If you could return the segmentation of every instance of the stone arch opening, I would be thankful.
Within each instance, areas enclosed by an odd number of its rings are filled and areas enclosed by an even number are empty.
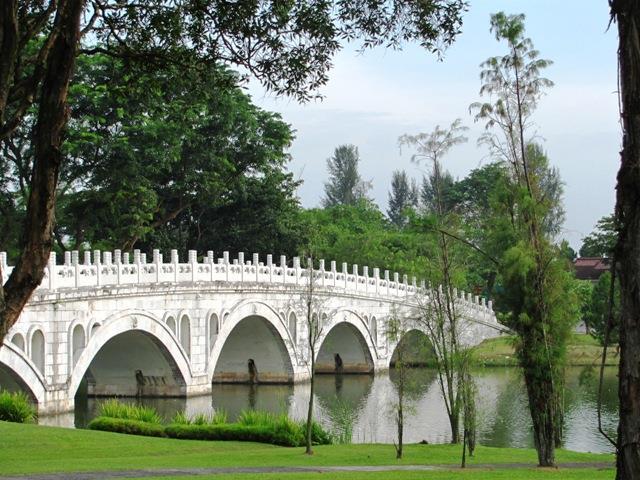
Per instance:
[[[3,390],[13,393],[14,392],[24,392],[32,403],[37,404],[38,402],[37,398],[33,391],[29,386],[13,369],[1,362],[0,363],[0,391]]]
[[[39,329],[37,329],[31,334],[30,357],[32,361],[40,373],[44,374],[45,368],[45,340],[43,332]]]
[[[292,341],[294,345],[297,343],[297,318],[294,312],[289,313],[288,325],[289,333],[290,333]]]
[[[400,353],[402,353],[402,360],[406,366],[413,367],[421,367],[433,365],[436,358],[433,346],[427,335],[423,332],[417,329],[413,329],[406,332],[396,345],[390,358],[390,367],[394,368],[400,357]]]
[[[101,326],[100,323],[95,322],[91,327],[90,334],[93,337],[96,333],[97,331],[100,327]]]
[[[71,349],[72,357],[72,368],[76,365],[85,347],[86,343],[85,331],[82,325],[78,324],[73,328],[72,335],[72,351]]]
[[[335,325],[326,335],[320,347],[317,357],[315,369],[316,373],[362,373],[364,374],[373,373],[374,369],[374,365],[370,350],[365,339],[360,331],[353,324],[346,322],[340,322]]]
[[[273,324],[263,317],[258,315],[252,315],[242,319],[235,325],[226,338],[216,362],[212,380],[214,383],[293,383],[293,369],[287,348],[280,334]]]
[[[101,346],[90,361],[84,372],[79,371],[82,377],[78,391],[85,391],[90,396],[182,396],[186,395],[186,381],[172,354],[164,343],[157,337],[148,331],[133,329],[114,335]],[[78,360],[79,365],[84,358]]]
[[[218,316],[214,313],[209,316],[209,349],[208,347],[209,352],[213,347],[219,333],[219,328],[220,328]]]
[[[15,333],[11,339],[11,342],[24,352],[26,351],[25,344],[24,336],[19,333]]]
[[[166,320],[166,324],[175,336],[177,336],[177,333],[176,322],[173,316],[169,316]]]
[[[7,343],[0,348],[0,390],[19,391],[26,393],[30,400],[35,404],[44,404],[46,389],[43,376],[37,369],[33,362],[29,360],[25,352],[21,350],[12,343]]]
[[[191,329],[190,320],[187,314],[181,316],[180,323],[180,342],[188,357],[191,358]]]

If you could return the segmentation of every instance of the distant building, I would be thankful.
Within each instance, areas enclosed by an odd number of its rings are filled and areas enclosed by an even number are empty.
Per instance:
[[[574,262],[575,274],[577,279],[582,280],[589,280],[594,282],[597,281],[602,274],[610,269],[609,259],[602,257],[579,257]]]

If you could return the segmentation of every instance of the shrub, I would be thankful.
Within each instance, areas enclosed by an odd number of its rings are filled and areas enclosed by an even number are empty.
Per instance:
[[[132,405],[123,403],[115,399],[111,399],[101,403],[99,416],[106,417],[139,421],[156,424],[162,424],[162,418],[153,407],[147,407],[139,405]]]
[[[189,418],[185,413],[186,412],[178,411],[174,416],[171,421],[172,424],[177,424],[186,425],[191,424],[191,420]]]
[[[106,417],[102,416],[96,418],[89,423],[88,428],[94,430],[106,431],[118,433],[155,437],[165,437],[165,427],[158,423],[151,423],[137,420],[120,418]]]
[[[19,392],[11,393],[7,391],[0,391],[0,420],[19,423],[30,423],[35,421],[37,417],[36,410],[25,393]]]
[[[216,425],[221,424],[226,424],[228,419],[227,413],[224,409],[220,409],[216,411],[215,411],[211,419],[211,423]]]
[[[275,416],[269,412],[265,411],[253,410],[243,410],[238,417],[237,422],[239,424],[248,426],[253,425],[258,425],[273,426],[275,422]]]

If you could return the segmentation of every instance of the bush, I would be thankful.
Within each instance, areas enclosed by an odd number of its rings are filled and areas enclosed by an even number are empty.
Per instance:
[[[28,396],[22,392],[11,393],[7,391],[0,391],[0,420],[18,423],[30,423],[35,422],[37,415],[36,410],[29,400]]]
[[[276,417],[271,413],[266,411],[252,410],[243,410],[240,414],[237,419],[237,423],[243,425],[249,426],[256,425],[273,426],[275,422]]]
[[[96,418],[89,423],[88,428],[92,430],[96,430],[153,437],[165,437],[165,427],[158,423],[151,423],[137,420],[107,417],[102,416]]]
[[[155,409],[143,406],[126,404],[115,399],[111,399],[104,402],[100,405],[99,416],[113,418],[132,420],[156,424],[162,424],[162,419]]]

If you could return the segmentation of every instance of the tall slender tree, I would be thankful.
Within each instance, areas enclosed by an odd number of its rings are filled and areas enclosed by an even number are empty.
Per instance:
[[[489,145],[494,156],[505,163],[508,174],[500,188],[499,200],[495,205],[504,215],[494,221],[494,232],[500,246],[500,271],[504,291],[501,297],[506,314],[504,320],[517,334],[516,352],[525,378],[539,464],[543,466],[555,465],[555,446],[561,442],[562,422],[563,368],[566,344],[577,305],[570,293],[570,275],[564,270],[566,262],[559,257],[557,248],[552,245],[553,220],[557,199],[547,194],[546,175],[548,171],[541,162],[540,150],[532,146],[531,139],[527,137],[533,114],[545,87],[553,84],[540,74],[551,62],[539,58],[530,39],[524,36],[524,15],[506,15],[501,12],[491,16],[491,29],[497,40],[507,42],[508,54],[490,58],[482,64],[481,79],[483,83],[480,93],[489,97],[489,102],[472,104],[477,120],[486,121],[486,133],[481,140]]]
[[[414,182],[410,180],[405,170],[397,170],[392,173],[391,191],[389,193],[387,214],[390,220],[395,226],[400,227],[404,226],[407,222],[407,218],[405,214],[405,209],[416,206],[418,201],[417,194],[417,188]]]
[[[436,354],[436,363],[438,374],[438,381],[451,427],[452,443],[459,443],[459,423],[462,405],[462,387],[464,380],[461,360],[463,351],[460,341],[461,329],[461,314],[456,296],[456,277],[460,266],[456,261],[454,240],[444,232],[452,229],[453,217],[445,202],[441,159],[454,146],[468,141],[464,134],[467,129],[458,118],[447,128],[436,127],[432,132],[415,135],[405,135],[399,138],[400,145],[415,147],[416,151],[411,160],[418,163],[425,162],[433,181],[433,198],[435,210],[431,215],[430,222],[432,227],[430,233],[435,233],[436,241],[436,250],[434,268],[427,276],[433,285],[440,285],[437,289],[427,294],[421,302],[421,321],[427,332]]]
[[[358,167],[360,160],[358,149],[355,145],[341,145],[336,148],[332,157],[327,160],[327,166],[329,173],[329,180],[325,185],[325,196],[323,203],[325,207],[330,207],[338,205],[354,205],[360,201],[368,199],[367,194],[371,187],[370,183],[363,180],[359,174]]]

